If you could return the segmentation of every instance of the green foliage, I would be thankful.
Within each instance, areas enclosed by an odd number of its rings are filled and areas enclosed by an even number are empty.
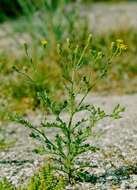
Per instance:
[[[54,161],[54,170],[58,172],[58,173],[62,172],[66,178],[67,182],[73,183],[79,171],[83,169],[88,167],[92,167],[92,163],[86,163],[77,160],[80,155],[89,151],[94,152],[98,150],[98,148],[93,146],[86,141],[92,136],[93,129],[96,125],[98,121],[102,120],[103,118],[108,117],[116,119],[120,118],[120,113],[125,110],[119,106],[120,105],[116,106],[111,114],[106,114],[105,111],[93,105],[83,105],[85,99],[91,90],[96,86],[97,82],[106,76],[111,63],[114,58],[121,54],[126,49],[126,45],[124,44],[122,40],[118,40],[112,43],[109,55],[97,50],[96,51],[92,49],[92,35],[89,35],[82,45],[68,39],[67,38],[66,43],[57,45],[57,51],[59,55],[58,64],[60,68],[60,73],[62,78],[61,83],[64,89],[64,98],[62,97],[59,101],[54,101],[48,93],[46,89],[39,89],[35,88],[38,96],[43,105],[56,118],[52,121],[48,121],[47,117],[37,126],[22,117],[18,115],[13,115],[12,120],[17,122],[23,125],[31,130],[31,137],[40,141],[42,145],[42,148],[36,150],[36,152],[44,153],[48,155],[50,159]],[[50,128],[57,129],[58,132],[54,135],[54,140],[49,137],[45,131]],[[79,77],[79,73],[85,65],[89,66],[90,70],[89,74],[87,73],[81,77]],[[92,79],[92,70],[93,65],[97,64],[100,63],[98,68],[96,77]],[[87,115],[86,117],[80,116],[80,118],[75,122],[76,115],[82,113],[80,112],[86,111]],[[66,121],[62,116],[64,110],[68,115],[68,120]],[[83,92],[83,97],[77,102],[76,97]],[[26,75],[26,79],[30,80],[31,83],[33,80]],[[38,84],[33,81],[34,86]],[[21,72],[16,68],[15,68],[17,72]],[[81,91],[82,88],[85,91]],[[115,44],[115,48],[113,47]]]
[[[61,83],[60,69],[58,64],[55,64],[59,58],[59,56],[55,50],[56,49],[56,45],[51,46],[48,41],[47,49],[44,50],[44,54],[41,58],[39,55],[39,50],[37,56],[36,50],[31,53],[31,49],[28,45],[28,52],[33,61],[37,67],[35,70],[26,57],[22,56],[16,59],[14,56],[10,57],[9,55],[1,55],[0,58],[1,68],[0,72],[2,82],[0,86],[0,95],[1,99],[0,106],[0,117],[2,120],[6,117],[3,115],[9,111],[15,111],[24,113],[30,109],[32,110],[40,108],[40,102],[38,98],[34,89],[34,85],[27,80],[25,83],[26,78],[19,75],[11,68],[13,64],[22,72],[28,74],[35,82],[39,86],[46,89],[55,101],[63,94],[63,89]],[[130,30],[128,31],[119,31],[119,34],[113,33],[108,35],[94,36],[92,43],[92,54],[94,57],[97,56],[96,49],[104,54],[109,54],[110,47],[110,43],[116,40],[116,36],[125,40],[128,45],[128,51],[124,55],[122,54],[116,57],[115,61],[109,69],[108,77],[103,79],[98,85],[94,87],[93,91],[102,94],[116,94],[135,93],[137,90],[137,82],[136,55],[137,49],[136,47],[137,35],[135,31]],[[79,43],[82,47],[86,37],[86,32],[82,32],[85,33],[76,38],[71,37],[71,40],[75,40],[75,43]],[[88,61],[88,56],[85,60],[85,65],[79,73],[79,77],[82,78],[83,73],[87,73],[90,74],[90,69],[87,63]],[[93,69],[92,77],[96,77],[97,71],[101,64],[99,60],[94,65],[94,59],[91,64]],[[106,62],[105,61],[104,56],[102,61]],[[81,92],[84,90],[82,87]],[[50,52],[50,46],[52,50]]]
[[[69,35],[71,40],[75,39],[76,43],[78,42],[82,47],[83,42],[86,38],[88,31],[87,23],[86,19],[80,16],[79,3],[74,3],[72,7],[68,5],[69,1],[56,1],[52,4],[51,1],[46,1],[44,5],[41,8],[42,1],[35,1],[39,4],[36,9],[41,9],[33,14],[27,14],[27,10],[24,17],[19,18],[16,22],[12,22],[12,25],[15,31],[14,32],[24,33],[24,30],[30,36],[32,44],[31,49],[29,45],[28,48],[29,58],[33,57],[33,59],[37,66],[37,70],[34,70],[30,63],[26,58],[27,57],[21,55],[17,59],[13,56],[5,55],[0,55],[0,71],[2,83],[0,86],[0,94],[2,101],[6,102],[9,106],[10,101],[10,109],[7,110],[14,110],[23,111],[29,108],[33,109],[39,108],[40,104],[35,92],[33,84],[29,85],[25,82],[24,78],[22,78],[14,72],[11,68],[14,63],[22,72],[23,72],[28,74],[35,82],[40,87],[46,88],[50,94],[55,94],[55,99],[58,99],[62,93],[62,88],[61,83],[59,67],[56,63],[58,59],[58,55],[55,50],[57,42],[63,42]],[[137,71],[136,66],[136,32],[130,31],[125,32],[115,33],[109,35],[101,36],[95,36],[92,47],[95,51],[91,53],[95,55],[96,49],[100,50],[107,55],[110,42],[115,40],[116,36],[122,37],[125,41],[130,43],[130,50],[125,57],[121,56],[117,57],[115,64],[112,68],[108,78],[101,81],[100,85],[94,88],[94,92],[95,91],[102,93],[110,92],[119,94],[136,92],[136,75]],[[47,49],[43,52],[41,47],[39,46],[40,40],[46,38],[49,42]],[[88,68],[86,64],[88,61],[88,56],[85,60],[85,68],[83,68],[79,75],[81,76],[83,72],[88,72]],[[97,64],[93,64],[93,75],[96,75],[96,71],[100,65],[99,59]],[[3,111],[0,111],[0,116],[3,120]],[[22,1],[22,5],[26,3],[30,4],[29,1]],[[4,112],[7,112],[6,108]],[[130,83],[128,86],[127,82]],[[33,2],[32,6],[35,4]],[[52,52],[49,50],[52,49]],[[1,109],[3,110],[3,106]]]
[[[25,17],[21,17],[15,22],[13,22],[13,27],[16,32],[23,32],[24,34],[24,30],[25,28],[25,32],[29,34],[33,40],[32,41],[35,48],[38,48],[39,39],[45,38],[45,36],[50,41],[50,45],[54,46],[56,42],[55,40],[60,41],[64,40],[68,35],[75,33],[76,37],[79,31],[80,34],[82,30],[83,31],[82,27],[86,25],[86,20],[81,16],[79,6],[80,8],[81,3],[77,3],[77,2],[73,3],[72,7],[69,3],[72,1],[68,0],[61,0],[57,1],[53,0],[39,0],[41,1],[32,0],[26,1],[18,0],[19,3],[25,13]],[[81,30],[79,30],[79,27],[81,27]],[[34,1],[33,3],[31,2]]]
[[[1,181],[0,182],[0,190],[15,190],[15,187],[5,178]]]
[[[4,20],[8,17],[12,17],[11,18],[18,16],[20,13],[21,15],[22,10],[21,12],[21,8],[18,2],[18,0],[11,0],[13,1],[7,0],[1,0],[0,3],[0,22]]]
[[[62,90],[60,84],[60,79],[58,69],[56,65],[56,59],[58,59],[55,48],[55,44],[64,40],[67,36],[71,34],[71,37],[78,39],[82,41],[87,30],[86,24],[86,20],[80,17],[79,10],[75,3],[71,8],[65,6],[71,1],[67,0],[52,1],[52,0],[47,1],[43,0],[39,1],[40,10],[32,16],[30,13],[29,8],[30,5],[35,6],[35,3],[38,4],[38,1],[30,3],[32,1],[18,1],[22,6],[25,12],[25,17],[21,17],[17,22],[13,23],[16,32],[24,32],[28,33],[31,39],[33,48],[31,50],[26,43],[25,49],[26,47],[27,59],[29,56],[29,64],[25,57],[20,57],[16,61],[13,57],[13,62],[15,61],[19,68],[22,73],[27,73],[32,78],[36,85],[37,82],[37,87],[33,85],[33,82],[28,88],[23,79],[18,76],[13,77],[13,80],[5,80],[4,85],[1,85],[0,89],[3,93],[7,100],[7,94],[13,98],[15,103],[15,110],[19,110],[20,105],[21,104],[17,102],[22,102],[22,107],[28,107],[35,108],[39,106],[39,100],[34,92],[34,88],[45,88],[53,94],[58,89]],[[6,60],[6,56],[3,56],[0,61],[2,63],[0,67],[0,71],[3,75],[7,75],[11,78],[14,74],[14,71],[11,71],[10,63]],[[42,39],[46,37],[49,42],[47,52],[43,52],[41,47],[39,46],[41,38]],[[32,61],[31,54],[35,61],[35,65],[36,69],[33,67],[31,62]],[[50,48],[54,50],[50,54],[48,50]],[[54,61],[51,65],[51,58]],[[45,53],[49,55],[46,58]],[[56,72],[52,72],[55,68]],[[82,29],[79,32],[79,27]],[[38,54],[35,54],[37,50]],[[77,22],[74,21],[77,20]]]
[[[29,0],[25,1],[21,0],[1,0],[0,3],[0,22],[3,21],[8,18],[15,18],[22,15],[29,16],[36,12],[37,11],[43,9],[43,6],[45,10],[52,11],[52,12],[55,11],[60,7],[65,5],[65,6],[69,3],[80,2],[77,0],[57,0],[59,1],[53,0],[38,0],[40,1],[34,0]],[[101,1],[110,2],[128,1],[126,0],[82,0],[80,1],[84,3],[103,2]]]
[[[63,178],[55,177],[53,174],[53,170],[51,166],[49,165],[42,167],[40,171],[31,178],[31,182],[28,185],[26,190],[63,190],[64,186],[64,183]]]

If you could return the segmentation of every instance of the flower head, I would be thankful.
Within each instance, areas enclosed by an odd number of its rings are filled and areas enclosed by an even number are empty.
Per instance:
[[[121,50],[127,50],[128,46],[125,44],[120,44],[119,47]]]
[[[121,55],[123,51],[126,51],[128,47],[128,45],[126,45],[122,39],[117,39],[117,40],[112,42],[111,45],[111,49],[112,53],[116,56]]]
[[[122,39],[118,39],[116,40],[117,46],[117,48],[121,50],[127,50],[128,47],[125,43],[124,45],[124,41]]]
[[[121,39],[118,39],[116,40],[117,44],[123,44],[125,42]]]
[[[48,43],[48,41],[46,40],[41,40],[41,45],[44,47],[46,47]]]

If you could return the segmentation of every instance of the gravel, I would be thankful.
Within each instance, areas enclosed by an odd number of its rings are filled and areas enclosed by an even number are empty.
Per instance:
[[[103,107],[106,111],[110,112],[115,105],[119,103],[127,108],[123,116],[123,118],[117,121],[110,122],[106,120],[101,121],[96,128],[95,132],[100,135],[96,138],[90,139],[88,140],[93,144],[97,145],[102,149],[98,152],[93,154],[89,152],[79,158],[85,161],[89,161],[97,166],[94,168],[88,168],[87,171],[90,177],[86,182],[82,182],[74,187],[67,187],[67,189],[90,189],[106,190],[117,189],[122,189],[120,190],[129,189],[137,189],[137,105],[137,94],[132,95],[120,96],[97,97],[93,95],[88,96],[85,102],[86,103],[94,104]],[[27,183],[30,176],[32,176],[37,169],[43,164],[45,159],[44,156],[36,155],[33,151],[34,148],[40,145],[29,137],[29,130],[21,126],[15,125],[12,123],[5,127],[6,133],[6,138],[10,140],[16,140],[16,142],[11,145],[11,147],[0,151],[0,178],[7,177],[13,184],[18,185]],[[36,123],[40,122],[41,113],[36,114],[28,117]],[[49,131],[48,134],[52,137],[55,133],[55,131]],[[62,116],[66,118],[66,115]],[[81,97],[79,95],[78,99]],[[78,116],[79,118],[82,114]]]
[[[87,8],[86,13],[87,14],[89,18],[89,22],[91,27],[91,30],[95,32],[96,33],[103,33],[122,30],[126,31],[124,30],[127,29],[136,29],[137,27],[137,3],[135,2],[130,2],[126,3],[127,2],[123,3],[112,4],[106,3],[97,3],[93,4],[93,6]]]

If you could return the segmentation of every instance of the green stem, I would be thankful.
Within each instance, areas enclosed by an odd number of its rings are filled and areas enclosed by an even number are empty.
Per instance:
[[[77,63],[77,66],[79,66],[85,53],[88,48],[90,41],[92,37],[93,36],[89,35],[86,46],[84,48],[79,59]]]

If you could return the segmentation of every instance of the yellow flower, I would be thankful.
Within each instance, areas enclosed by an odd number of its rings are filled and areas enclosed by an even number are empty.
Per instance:
[[[127,50],[128,47],[125,43],[124,45],[124,41],[122,39],[118,39],[116,40],[117,44],[117,48],[123,50]]]
[[[122,50],[127,50],[128,46],[125,44],[120,44],[120,47],[118,47]]]
[[[41,40],[41,45],[45,47],[47,46],[48,42],[47,40]]]
[[[122,39],[118,39],[116,40],[117,44],[123,44],[124,43]]]

